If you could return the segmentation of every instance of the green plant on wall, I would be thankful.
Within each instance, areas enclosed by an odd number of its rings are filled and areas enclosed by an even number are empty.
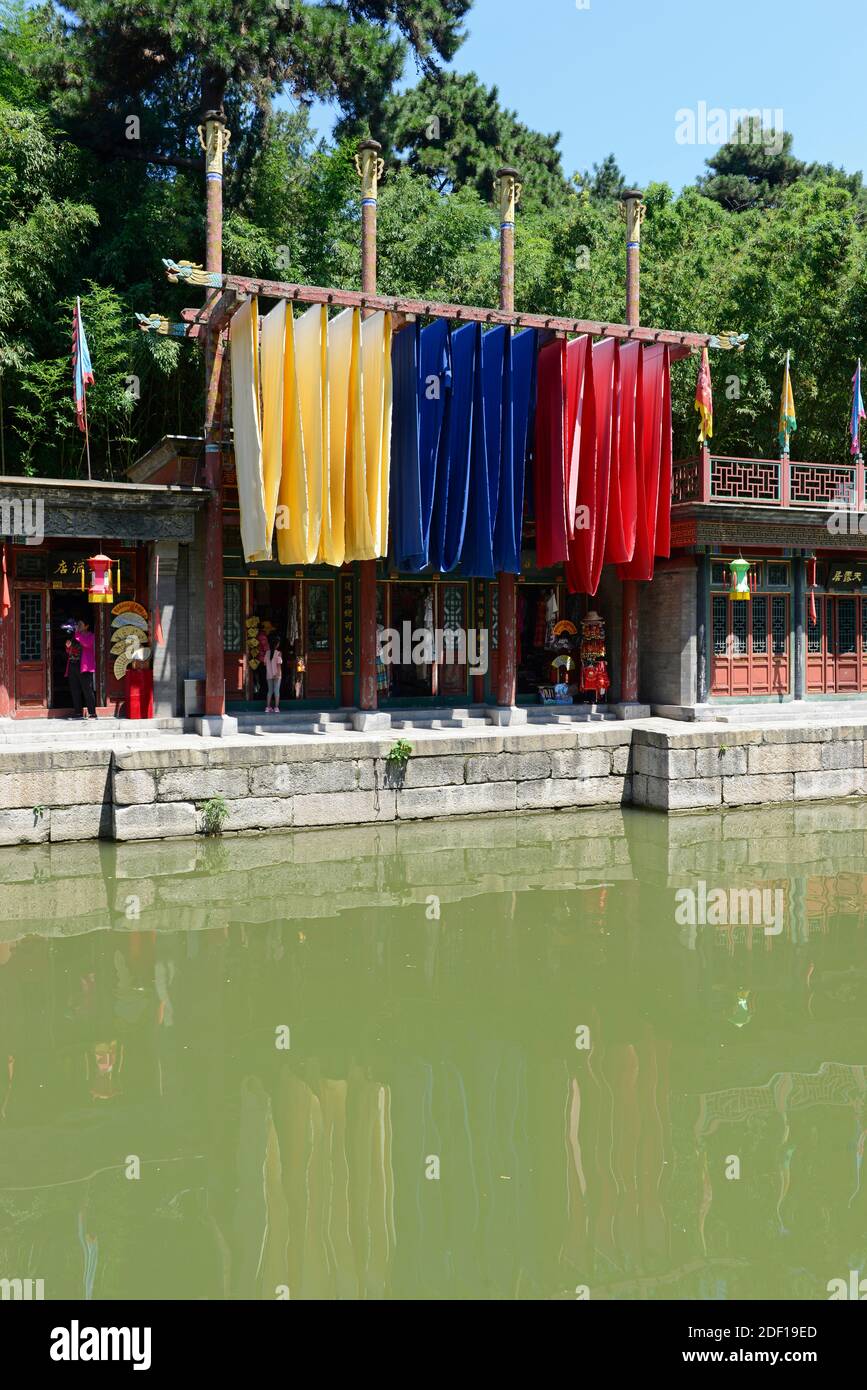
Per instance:
[[[398,769],[405,770],[406,765],[413,751],[412,746],[407,740],[402,739],[395,742],[389,751],[386,761],[393,769]]]
[[[229,808],[224,798],[218,795],[211,798],[202,805],[202,832],[207,836],[219,836],[229,815]]]
[[[412,746],[408,741],[401,739],[393,744],[386,757],[386,784],[393,787],[402,787],[404,780],[408,761],[413,751]]]

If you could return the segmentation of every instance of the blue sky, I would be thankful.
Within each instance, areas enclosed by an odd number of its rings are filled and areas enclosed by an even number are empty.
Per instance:
[[[752,108],[782,109],[784,127],[794,133],[794,153],[802,159],[828,161],[852,171],[866,167],[863,85],[867,47],[867,5],[864,0],[684,0],[476,0],[467,20],[468,37],[451,66],[458,71],[475,71],[486,85],[498,85],[501,101],[530,126],[545,132],[561,131],[564,171],[587,168],[613,150],[627,179],[642,185],[659,178],[679,188],[701,174],[712,147],[677,143],[675,114],[679,109]],[[330,113],[319,108],[315,120],[322,132],[330,131]]]

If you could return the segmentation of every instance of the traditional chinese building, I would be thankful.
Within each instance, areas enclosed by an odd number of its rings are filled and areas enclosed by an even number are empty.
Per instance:
[[[867,694],[867,595],[861,596],[867,580],[867,526],[862,525],[865,502],[864,464],[860,459],[834,464],[779,459],[750,459],[718,455],[705,448],[699,456],[675,463],[672,502],[672,558],[648,589],[647,607],[665,615],[669,634],[664,651],[642,651],[648,697],[657,705],[707,713],[736,701],[770,704],[860,697]],[[749,601],[732,598],[731,561],[740,556],[749,562]]]
[[[153,652],[155,714],[174,716],[182,709],[183,680],[190,668],[201,668],[203,636],[201,615],[201,558],[196,549],[196,520],[206,497],[202,487],[150,482],[121,483],[0,477],[0,511],[3,533],[4,613],[0,628],[0,717],[24,718],[64,715],[72,708],[67,678],[64,623],[85,617],[97,636],[95,684],[98,713],[125,714],[126,684],[116,676],[112,655],[110,609],[88,601],[86,561],[97,551],[110,556],[115,601],[132,600],[161,613],[163,641]]]

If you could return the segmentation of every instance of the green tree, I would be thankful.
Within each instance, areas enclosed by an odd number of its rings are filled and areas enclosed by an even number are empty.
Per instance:
[[[766,130],[759,119],[741,121],[729,141],[705,161],[710,172],[696,181],[703,193],[732,211],[777,206],[782,192],[797,182],[808,181],[830,182],[867,201],[860,172],[850,175],[830,164],[806,163],[792,155],[793,137],[791,133]]]
[[[564,206],[573,194],[562,170],[558,134],[546,135],[533,131],[500,104],[497,87],[485,87],[474,73],[462,74],[447,72],[424,76],[416,86],[389,99],[384,112],[383,139],[411,170],[428,178],[440,192],[470,187],[486,200],[493,198],[496,169],[504,164],[517,166],[524,184],[522,206]]]

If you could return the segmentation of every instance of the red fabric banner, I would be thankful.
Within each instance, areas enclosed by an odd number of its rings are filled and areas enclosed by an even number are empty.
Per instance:
[[[589,337],[580,337],[567,344],[561,339],[546,345],[539,354],[535,477],[537,562],[541,568],[565,562],[569,591],[596,594],[604,562],[618,564],[621,579],[652,579],[655,556],[669,556],[672,459],[670,348],[604,338],[591,346]]]
[[[636,395],[641,357],[640,344],[632,341],[619,345],[616,412],[618,422],[616,448],[612,449],[612,477],[609,498],[609,521],[605,555],[606,563],[628,564],[634,557],[637,517],[636,431]]]
[[[636,426],[638,495],[636,543],[632,562],[619,568],[622,579],[649,580],[653,575],[660,488],[664,397],[669,403],[668,433],[670,437],[670,395],[665,386],[669,363],[667,347],[660,345],[642,346],[641,383],[640,395],[641,409],[640,429]],[[669,456],[668,471],[668,485],[670,494],[671,465]]]
[[[534,489],[537,561],[540,567],[549,567],[565,561],[567,553],[566,510],[566,446],[565,435],[567,412],[567,342],[561,338],[545,345],[538,355],[537,402],[535,436]]]

